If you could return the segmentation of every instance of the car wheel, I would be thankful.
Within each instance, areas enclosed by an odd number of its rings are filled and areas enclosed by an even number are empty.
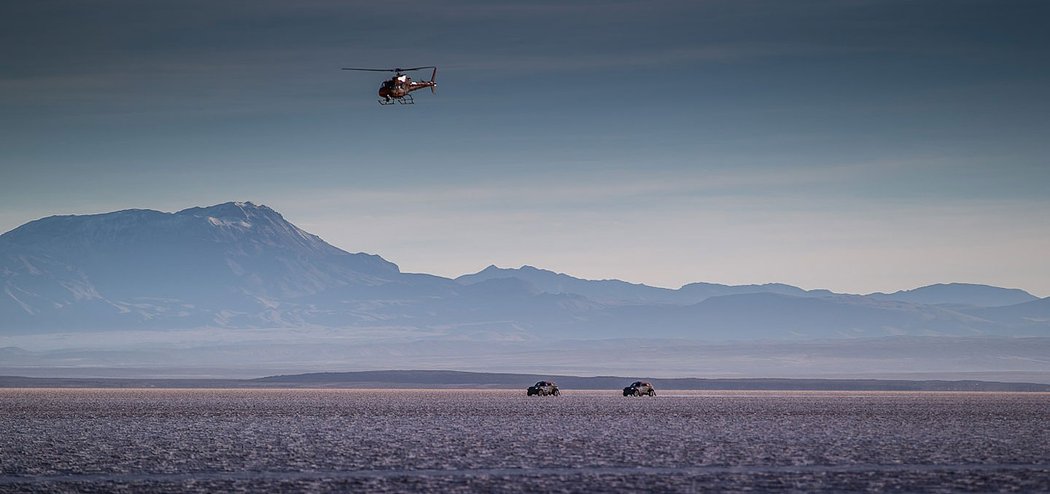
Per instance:
[[[652,397],[656,395],[654,390],[649,390],[648,392],[648,396]]]
[[[553,396],[560,396],[560,391],[556,389],[552,392]]]

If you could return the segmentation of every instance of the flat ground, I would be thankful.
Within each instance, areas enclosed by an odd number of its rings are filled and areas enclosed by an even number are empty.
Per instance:
[[[615,391],[566,391],[561,397],[525,398],[524,391],[294,390],[4,389],[0,391],[0,492],[52,491],[207,492],[240,490],[263,491],[540,491],[595,492],[646,490],[686,492],[783,489],[803,491],[886,490],[915,491],[1050,491],[1050,393],[715,392],[662,392],[656,398],[624,398]]]

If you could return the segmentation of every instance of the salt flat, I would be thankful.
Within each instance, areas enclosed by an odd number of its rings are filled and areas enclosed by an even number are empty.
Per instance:
[[[0,397],[0,492],[62,491],[207,492],[236,490],[263,491],[429,490],[440,491],[549,491],[582,492],[646,490],[693,492],[749,489],[949,491],[1050,490],[1050,393],[734,392],[662,392],[655,398],[624,398],[616,391],[567,391],[560,397],[524,397],[524,390],[280,390],[2,389]]]

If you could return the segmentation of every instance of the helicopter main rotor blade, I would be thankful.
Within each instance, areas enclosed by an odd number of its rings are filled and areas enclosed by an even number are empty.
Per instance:
[[[371,71],[386,72],[402,72],[419,70],[429,68],[436,69],[436,66],[419,66],[421,67],[403,68],[393,68],[389,69],[375,68],[342,68],[342,70]]]
[[[384,69],[364,68],[341,68],[341,70],[367,71],[388,72],[396,72],[400,69]]]

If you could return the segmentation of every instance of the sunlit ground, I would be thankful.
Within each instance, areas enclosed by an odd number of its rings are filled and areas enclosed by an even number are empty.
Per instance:
[[[323,491],[424,489],[438,491],[550,491],[588,492],[648,489],[686,492],[784,488],[808,491],[879,490],[931,491],[1050,490],[1050,393],[743,392],[658,391],[658,397],[626,398],[613,391],[565,391],[561,397],[526,397],[523,390],[302,390],[0,389],[0,492],[49,490],[162,492],[169,491]]]

